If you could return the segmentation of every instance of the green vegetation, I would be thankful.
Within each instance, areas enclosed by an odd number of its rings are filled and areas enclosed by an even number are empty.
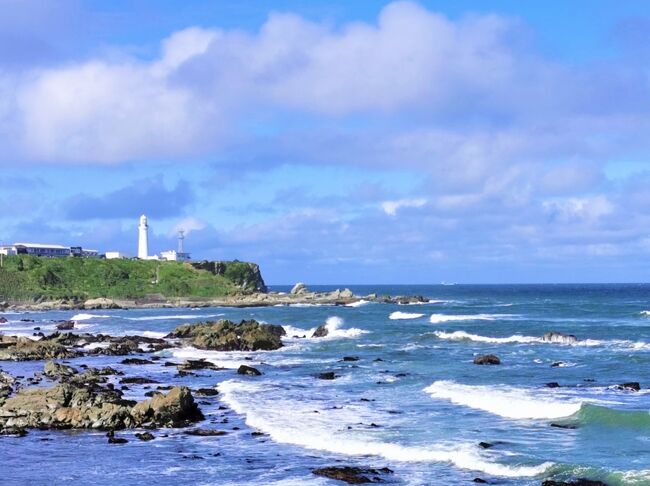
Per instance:
[[[242,291],[251,290],[264,286],[257,265],[240,262],[209,262],[213,268],[204,268],[206,262],[195,264],[178,262],[131,260],[109,260],[90,258],[44,258],[25,255],[4,257],[4,264],[0,271],[0,300],[23,301],[66,299],[86,299],[102,297],[121,299],[136,299],[154,295],[166,297],[207,298],[231,295]],[[214,271],[215,266],[219,267],[219,272]]]

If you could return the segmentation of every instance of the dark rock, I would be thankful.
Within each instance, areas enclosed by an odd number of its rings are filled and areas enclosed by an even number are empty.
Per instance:
[[[359,357],[353,356],[347,356],[343,357],[342,361],[347,362],[354,362],[359,361]]]
[[[143,365],[154,364],[154,362],[146,359],[136,358],[127,358],[123,360],[122,359],[121,364],[128,365]]]
[[[48,378],[57,379],[66,379],[78,374],[78,371],[72,367],[67,365],[57,363],[52,361],[48,361],[44,367],[44,373]]]
[[[129,442],[127,439],[118,437],[109,437],[108,439],[108,443],[111,444],[124,444]]]
[[[185,435],[196,436],[222,436],[227,434],[227,432],[220,430],[196,428],[198,429],[191,429],[183,432]]]
[[[8,322],[8,320],[4,317],[0,316],[0,324],[3,324]]]
[[[197,360],[187,360],[178,366],[179,372],[185,372],[199,370],[203,370],[207,369],[212,370],[219,371],[223,369],[212,363],[204,359],[199,359]]]
[[[145,426],[182,427],[205,418],[194,401],[190,390],[186,387],[175,387],[165,395],[157,395],[150,399],[135,405],[131,411],[131,415],[138,426]]]
[[[62,359],[76,357],[78,353],[68,349],[64,346],[58,343],[45,340],[35,341],[26,337],[2,337],[0,341],[4,346],[0,346],[0,360],[26,361],[31,360]]]
[[[259,376],[263,374],[258,370],[256,368],[244,365],[242,365],[238,368],[237,373],[241,375],[254,376]]]
[[[484,449],[488,449],[494,446],[494,444],[493,443],[483,442],[479,442],[478,446]]]
[[[318,379],[325,380],[333,380],[339,376],[334,373],[335,372],[322,372],[324,373],[319,373],[317,376]]]
[[[477,477],[472,480],[475,483],[486,484],[489,483],[485,480],[479,477]]]
[[[641,388],[639,383],[637,382],[626,382],[628,383],[623,383],[615,386],[615,389],[619,390],[630,391],[640,391]]]
[[[329,331],[326,325],[321,325],[313,332],[311,337],[314,338],[319,338],[326,337],[329,333]]]
[[[143,441],[150,441],[154,439],[155,439],[155,437],[152,433],[148,432],[143,432],[145,433],[136,433],[135,436],[136,437],[140,440]]]
[[[501,363],[500,359],[495,355],[491,354],[486,354],[488,355],[483,355],[475,357],[473,361],[474,364],[481,365],[500,365]]]
[[[221,351],[242,351],[275,350],[283,346],[280,333],[285,331],[279,326],[274,326],[260,323],[254,320],[244,320],[237,324],[228,320],[219,320],[221,321],[195,324],[188,324],[178,327],[166,337],[186,339],[190,344],[200,349],[207,349]]]
[[[71,330],[73,329],[75,324],[74,321],[69,320],[67,321],[61,321],[54,327],[59,330]]]
[[[545,386],[549,388],[558,388],[560,387],[559,383],[555,382],[549,382],[548,384],[547,382]]]
[[[551,365],[551,367],[562,367],[565,363],[561,361],[556,361],[558,362],[553,362]]]
[[[27,430],[24,429],[26,428],[18,427],[10,427],[12,426],[8,427],[0,428],[0,436],[4,435],[6,436],[10,436],[23,437],[27,435]]]
[[[553,427],[557,428],[573,430],[573,429],[577,429],[577,425],[573,424],[553,423],[551,423],[550,426]]]
[[[215,396],[219,394],[218,390],[214,388],[200,388],[195,391],[195,395],[202,396]]]
[[[160,383],[157,381],[149,378],[141,377],[126,377],[120,380],[120,384],[155,384]]]
[[[364,468],[345,466],[334,466],[312,470],[313,474],[335,480],[343,481],[349,484],[363,484],[375,482],[382,482],[381,478],[374,479],[377,476],[383,474],[391,474],[394,472],[388,468],[375,469],[371,468]],[[367,477],[369,476],[373,476],[373,478]]]

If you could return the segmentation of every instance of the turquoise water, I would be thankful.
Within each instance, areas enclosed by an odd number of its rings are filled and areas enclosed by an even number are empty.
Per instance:
[[[135,376],[150,376],[163,383],[184,384],[195,388],[216,384],[221,393],[216,397],[197,399],[208,420],[201,426],[228,430],[227,436],[202,438],[183,435],[181,430],[156,431],[157,439],[147,443],[137,441],[129,431],[120,435],[133,440],[125,445],[109,445],[101,432],[33,431],[25,438],[0,437],[1,462],[1,483],[60,484],[70,481],[99,484],[242,484],[279,485],[340,484],[312,475],[313,468],[335,465],[388,466],[396,473],[387,479],[394,485],[466,484],[477,476],[497,484],[540,484],[544,477],[587,477],[613,484],[650,485],[650,315],[650,285],[455,286],[351,287],[357,293],[422,294],[432,301],[421,305],[366,304],[359,306],[123,310],[6,314],[11,322],[0,326],[4,334],[31,333],[34,326],[51,330],[52,320],[76,318],[84,331],[116,334],[165,333],[181,323],[220,318],[252,318],[285,326],[289,334],[283,349],[274,352],[222,353],[186,349],[161,352],[169,360],[204,357],[229,369],[224,371],[203,371],[199,377],[176,377],[174,367],[119,365],[120,357],[70,359],[71,364],[111,365]],[[15,375],[28,375],[43,368],[43,362],[3,363],[1,367]],[[548,331],[575,334],[580,341],[574,345],[543,343],[539,338]],[[331,336],[322,340],[294,338],[326,322]],[[475,354],[498,354],[501,366],[477,366],[472,363]],[[255,366],[265,373],[260,377],[239,377],[234,370],[243,363]],[[641,392],[617,390],[615,384],[640,381]],[[125,398],[143,399],[147,388],[132,385]],[[314,374],[333,370],[339,377],[333,381],[316,380]],[[480,441],[495,444],[487,450],[477,446]],[[572,429],[552,427],[550,423],[576,426]],[[545,386],[549,381],[560,383],[559,389]],[[344,356],[358,357],[359,361],[341,361]]]

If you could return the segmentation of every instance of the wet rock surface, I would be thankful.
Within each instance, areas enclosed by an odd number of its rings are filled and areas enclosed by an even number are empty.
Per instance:
[[[500,358],[495,355],[491,354],[483,355],[474,357],[473,363],[477,365],[500,365],[501,363]]]
[[[187,324],[178,327],[166,337],[186,340],[189,345],[202,349],[221,351],[242,351],[275,350],[282,347],[281,337],[286,333],[282,327],[265,324],[261,324],[254,320],[244,320],[237,324],[228,320],[220,320],[220,321],[195,324]]]
[[[379,469],[355,467],[347,466],[334,466],[330,467],[319,468],[312,471],[315,475],[345,482],[349,484],[356,484],[379,483],[384,481],[382,475],[392,474],[394,472],[387,467]]]

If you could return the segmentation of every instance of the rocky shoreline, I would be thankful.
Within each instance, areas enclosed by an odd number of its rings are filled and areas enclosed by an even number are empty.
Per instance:
[[[10,301],[0,302],[0,314],[2,310],[13,311],[89,310],[165,308],[236,307],[234,308],[304,305],[335,305],[342,306],[360,304],[368,302],[398,304],[402,305],[427,303],[428,299],[422,296],[395,296],[371,294],[362,296],[356,295],[349,289],[338,289],[328,292],[316,292],[309,290],[303,283],[297,283],[289,293],[275,292],[243,292],[238,294],[216,298],[166,298],[160,295],[152,295],[142,299],[118,299],[100,298],[84,300],[69,299],[45,300],[34,302],[19,302]]]
[[[169,429],[180,429],[180,434],[203,437],[221,437],[229,432],[204,423],[227,424],[228,418],[201,409],[202,405],[219,398],[219,385],[201,387],[178,385],[137,374],[138,367],[158,366],[176,372],[175,377],[190,377],[214,373],[234,373],[256,381],[265,373],[248,364],[242,364],[236,369],[224,369],[204,359],[187,359],[181,362],[166,361],[158,352],[188,347],[219,352],[240,352],[273,351],[282,348],[286,331],[282,326],[261,323],[251,319],[238,322],[227,320],[179,325],[162,339],[136,335],[114,336],[105,334],[75,333],[62,324],[61,330],[47,335],[39,332],[30,337],[0,336],[0,361],[42,361],[44,366],[30,376],[15,376],[0,369],[0,436],[25,437],[32,430],[86,430],[105,431],[108,444],[125,444],[132,440],[149,442],[167,434]],[[366,467],[335,465],[312,469],[314,475],[351,484],[391,482],[392,470],[386,467]],[[109,366],[91,367],[86,361],[108,356],[120,358],[119,365],[129,365],[124,371]],[[543,485],[607,486],[603,482],[580,479],[565,482],[546,479]],[[545,341],[559,343],[577,341],[575,336],[552,332],[543,336]],[[332,370],[314,376],[314,380],[334,380],[341,377]],[[312,332],[311,339],[328,336],[328,327],[320,326]],[[127,393],[134,388],[144,392],[144,399],[129,399]],[[339,361],[356,362],[358,357],[346,356]],[[493,356],[483,364],[496,364],[497,357]],[[493,444],[481,442],[477,447],[488,448]],[[254,429],[250,434],[265,435]],[[480,477],[473,482],[486,483]],[[217,410],[226,410],[221,404]],[[382,426],[372,423],[371,427]]]

